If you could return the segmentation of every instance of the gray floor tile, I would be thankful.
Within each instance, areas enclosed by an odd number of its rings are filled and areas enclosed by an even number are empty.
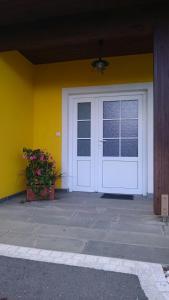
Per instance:
[[[83,212],[77,212],[76,217],[82,219],[90,219],[95,221],[93,222],[100,221],[104,221],[117,222],[119,219],[118,215],[115,214],[113,215],[105,213],[99,213]]]
[[[107,234],[105,240],[122,244],[139,245],[144,245],[148,247],[151,246],[169,249],[169,238],[166,238],[166,236],[158,235],[154,234],[140,233],[126,231],[122,231],[110,230]]]
[[[117,215],[126,216],[124,215],[133,216],[148,216],[152,215],[153,217],[153,212],[147,209],[135,208],[137,209],[129,209],[127,206],[126,208],[123,204],[123,208],[113,207],[115,208],[107,208],[105,213],[107,213],[109,215]]]
[[[68,220],[68,218],[66,217],[56,215],[54,218],[54,216],[46,215],[45,213],[42,215],[35,215],[30,217],[29,220],[30,223],[47,224],[50,225],[63,225],[67,224]]]
[[[27,234],[22,233],[18,233],[10,232],[0,237],[0,243],[3,243],[12,245],[30,247],[34,247],[34,237],[30,234],[32,233],[25,235]]]
[[[169,238],[169,224],[163,224],[163,228],[164,234],[168,236]]]
[[[127,223],[121,220],[118,222],[113,222],[111,228],[114,230],[121,231],[125,231],[136,233],[143,233],[150,234],[152,233],[158,235],[158,234],[161,235],[163,234],[162,224],[161,226],[157,225],[149,224],[148,225],[144,224],[138,224],[137,222],[133,222]]]
[[[29,233],[34,233],[37,229],[39,225],[40,224],[33,224],[26,222],[20,221],[18,218],[18,221],[8,220],[7,220],[4,222],[0,221],[0,230],[7,231],[7,232],[24,233],[26,235],[31,234]]]
[[[114,219],[113,217],[113,222],[109,220],[96,220],[92,226],[92,228],[94,228],[102,230],[104,230],[102,229],[106,230],[106,231],[111,229],[118,220],[118,219],[116,216]]]
[[[57,237],[70,238],[88,240],[97,240],[95,241],[104,240],[106,235],[106,234],[105,230],[101,230],[89,228],[76,227],[60,226],[55,226],[43,225],[39,227],[36,233],[39,236],[53,236]]]
[[[83,253],[93,255],[122,258],[133,260],[145,261],[149,262],[165,264],[168,264],[169,260],[169,253],[168,249],[159,248],[151,247],[137,246],[121,244],[102,242],[89,241],[86,245],[83,251]]]
[[[95,219],[90,216],[85,216],[87,217],[83,216],[76,215],[71,218],[67,219],[65,225],[69,226],[80,227],[84,227],[88,228],[92,227],[92,226],[94,223]]]
[[[127,210],[125,215],[119,215],[119,219],[120,221],[125,223],[126,224],[137,224],[154,225],[159,225],[161,226],[162,224],[159,217],[154,215],[132,215],[132,216],[127,214]]]
[[[46,249],[59,251],[70,252],[76,252],[81,253],[83,250],[85,246],[86,241],[84,240],[70,239],[66,238],[52,237],[38,237],[34,242],[34,247],[42,249]]]
[[[95,255],[101,255],[159,262],[164,262],[169,261],[169,226],[165,226],[160,219],[152,214],[152,200],[142,199],[138,199],[131,201],[112,199],[102,199],[100,193],[89,193],[74,192],[70,193],[56,193],[57,199],[53,201],[38,201],[21,204],[21,199],[23,202],[25,195],[0,203],[0,243],[5,243],[23,246],[36,247],[47,249],[78,252],[82,252],[85,246],[85,251]]]

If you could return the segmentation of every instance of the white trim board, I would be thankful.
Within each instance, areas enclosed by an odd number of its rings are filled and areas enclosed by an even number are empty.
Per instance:
[[[7,257],[15,258],[24,259],[35,261],[67,265],[71,266],[82,267],[113,272],[118,272],[126,274],[132,274],[138,276],[141,286],[149,300],[164,300],[169,299],[169,285],[166,280],[162,268],[160,264],[151,263],[114,258],[82,254],[56,251],[33,248],[23,247],[5,244],[0,244],[0,255]]]
[[[62,175],[63,173],[62,182],[62,188],[69,189],[70,185],[69,183],[71,179],[71,175],[69,172],[69,163],[70,165],[69,156],[69,141],[70,137],[68,133],[69,133],[69,105],[70,97],[79,95],[83,97],[90,95],[108,94],[112,94],[116,95],[116,93],[125,93],[129,92],[131,94],[132,92],[146,94],[147,124],[146,123],[147,139],[147,160],[145,157],[145,162],[147,166],[147,192],[151,194],[153,191],[153,82],[147,83],[122,84],[115,85],[101,86],[88,87],[70,88],[66,88],[62,89]]]

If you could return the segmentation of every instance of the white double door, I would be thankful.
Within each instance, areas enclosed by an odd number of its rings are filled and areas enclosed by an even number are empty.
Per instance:
[[[107,193],[138,194],[143,194],[143,159],[145,159],[143,152],[143,134],[144,124],[143,99],[142,95],[132,93],[131,95],[117,94],[116,95],[82,96],[70,97],[69,106],[69,115],[70,119],[69,128],[69,146],[70,154],[69,158],[70,162],[70,185],[69,187],[71,191],[102,192]]]

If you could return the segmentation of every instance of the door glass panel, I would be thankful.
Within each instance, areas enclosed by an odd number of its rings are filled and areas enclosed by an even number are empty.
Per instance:
[[[91,152],[90,154],[91,151],[90,150],[90,139],[78,139],[77,142],[77,156],[90,156]]]
[[[136,100],[123,100],[125,101],[121,101],[121,117],[124,118],[138,118],[138,101]]]
[[[122,120],[121,123],[121,137],[138,137],[138,120],[136,119],[137,120],[129,119],[125,119],[127,120]]]
[[[109,140],[103,143],[103,156],[108,156],[137,157],[138,155],[138,100],[122,100],[118,101],[103,101],[103,139],[107,139]]]
[[[122,139],[121,142],[121,156],[124,157],[137,157],[138,155],[138,139]]]
[[[78,138],[90,138],[91,134],[90,130],[91,131],[90,121],[78,121]]]
[[[78,103],[78,120],[87,120],[85,119],[90,120],[91,118],[91,103],[89,102],[85,102],[83,103]]]
[[[104,157],[109,156],[115,156],[113,157],[119,156],[119,139],[109,139],[111,140],[104,141],[103,144],[103,155]]]
[[[120,101],[104,101],[103,104],[103,118],[106,119],[115,119],[120,117]]]
[[[91,154],[91,111],[91,103],[89,102],[85,102],[81,103],[78,103],[77,106],[77,149],[77,156],[90,156]]]
[[[103,138],[112,138],[119,137],[119,120],[104,120],[103,123]]]

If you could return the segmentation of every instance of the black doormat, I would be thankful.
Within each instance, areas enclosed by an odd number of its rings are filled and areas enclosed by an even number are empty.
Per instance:
[[[104,193],[101,197],[102,198],[111,199],[126,200],[134,200],[134,196],[133,195],[115,194]]]

